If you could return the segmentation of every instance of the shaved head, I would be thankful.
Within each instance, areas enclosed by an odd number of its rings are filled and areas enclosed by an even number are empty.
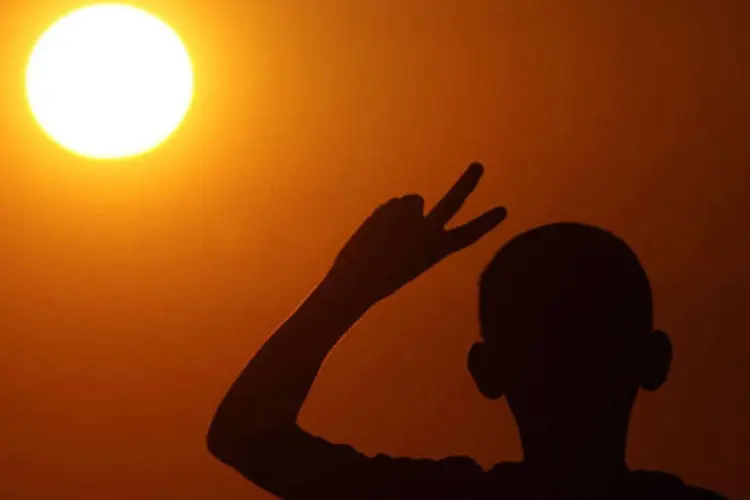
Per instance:
[[[516,237],[502,247],[483,273],[480,282],[480,316],[483,340],[473,346],[469,354],[469,369],[482,393],[491,398],[507,397],[526,447],[545,449],[574,438],[590,444],[617,428],[616,434],[624,436],[631,408],[639,388],[654,390],[665,381],[671,362],[671,344],[665,333],[653,331],[651,289],[645,272],[635,254],[623,240],[602,229],[576,223],[558,223],[533,229]]]
[[[572,223],[558,223],[537,228],[517,236],[501,249],[483,273],[480,283],[480,317],[485,340],[498,340],[506,329],[539,330],[582,334],[596,331],[598,335],[628,335],[639,332],[649,333],[652,327],[652,298],[648,279],[637,257],[625,242],[611,233],[595,227]]]

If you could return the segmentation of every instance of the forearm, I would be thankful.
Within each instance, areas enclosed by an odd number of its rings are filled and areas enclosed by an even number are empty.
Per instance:
[[[326,356],[345,333],[367,311],[368,305],[329,280],[324,280],[303,302],[293,314],[278,328],[246,366],[227,393],[218,410],[209,430],[209,446],[214,449],[231,446],[266,429],[294,425],[301,408]]]
[[[209,447],[218,457],[230,458],[247,439],[266,430],[276,430],[293,427],[306,397],[326,356],[348,329],[376,302],[392,294],[449,255],[475,242],[496,226],[505,216],[505,208],[498,207],[463,225],[446,230],[445,226],[458,211],[467,197],[475,188],[483,171],[481,164],[472,164],[458,181],[428,214],[424,214],[424,200],[416,194],[392,199],[378,207],[355,232],[339,253],[328,276],[277,330],[244,369],[223,400],[212,423],[208,438]]]

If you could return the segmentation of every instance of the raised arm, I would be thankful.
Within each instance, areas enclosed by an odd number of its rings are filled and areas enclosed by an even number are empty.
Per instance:
[[[335,459],[357,461],[359,455],[328,453],[297,427],[296,422],[305,399],[326,356],[344,334],[371,306],[391,294],[450,254],[472,244],[500,223],[505,216],[505,208],[498,207],[462,226],[447,231],[444,227],[457,212],[477,184],[483,172],[482,166],[476,163],[471,165],[449,192],[426,216],[423,212],[424,200],[416,194],[388,201],[377,209],[354,234],[337,257],[331,270],[291,316],[279,327],[250,361],[231,387],[218,409],[209,429],[208,446],[212,454],[267,490],[278,494],[285,489],[274,482],[283,481],[303,487],[302,483],[314,478],[299,478],[305,465],[289,466],[303,459],[322,470],[339,471],[346,464],[332,463]],[[285,468],[276,474],[273,468]]]

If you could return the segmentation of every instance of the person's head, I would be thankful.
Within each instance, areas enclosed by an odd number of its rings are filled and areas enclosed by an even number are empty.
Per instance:
[[[480,316],[482,340],[474,345],[469,354],[469,368],[480,391],[489,398],[507,398],[524,440],[544,442],[575,434],[597,434],[618,425],[625,427],[638,389],[655,390],[666,380],[673,350],[666,334],[653,330],[651,289],[647,276],[636,256],[624,241],[602,229],[575,223],[558,223],[537,228],[517,236],[501,249],[483,273],[480,282]]]

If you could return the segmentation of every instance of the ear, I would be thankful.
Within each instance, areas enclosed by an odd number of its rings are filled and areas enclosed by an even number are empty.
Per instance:
[[[640,385],[646,390],[653,391],[661,387],[666,380],[670,369],[673,355],[673,350],[671,342],[666,333],[657,330],[646,336],[644,343],[644,348],[642,352],[641,365],[639,369]]]
[[[505,389],[501,370],[498,369],[498,361],[489,348],[484,342],[478,342],[473,344],[468,354],[468,368],[479,391],[486,397],[494,400],[499,399],[504,395]]]

